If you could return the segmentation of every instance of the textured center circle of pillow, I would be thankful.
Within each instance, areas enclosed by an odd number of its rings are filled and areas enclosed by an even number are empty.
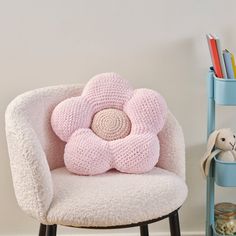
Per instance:
[[[94,115],[93,120],[91,126],[91,128],[95,134],[102,138],[102,139],[110,141],[123,138],[129,135],[131,128],[131,124],[130,120],[126,114],[126,113],[120,110],[116,109],[105,109],[98,112]]]

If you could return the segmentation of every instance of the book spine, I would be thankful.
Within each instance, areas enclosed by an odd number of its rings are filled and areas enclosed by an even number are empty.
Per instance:
[[[215,38],[216,42],[217,50],[219,59],[222,72],[224,78],[227,78],[226,70],[224,61],[222,52],[221,48],[221,44],[219,38]]]
[[[212,64],[213,68],[215,63],[214,60],[212,50],[210,43],[210,41],[211,35],[207,34],[206,36],[209,50],[211,58]]]
[[[229,51],[225,50],[223,52],[223,56],[226,68],[227,78],[230,79],[234,79],[234,73],[232,64],[231,53]]]
[[[234,78],[236,79],[236,69],[234,56],[231,52],[231,60],[234,74]]]
[[[212,54],[213,60],[213,65],[215,72],[216,76],[220,78],[223,78],[223,76],[221,68],[220,61],[217,48],[216,41],[214,38],[210,38],[209,41],[210,46]]]

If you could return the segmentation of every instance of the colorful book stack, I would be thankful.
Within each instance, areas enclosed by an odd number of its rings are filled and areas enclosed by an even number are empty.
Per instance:
[[[217,77],[221,78],[232,79],[236,79],[236,67],[234,59],[234,55],[226,49],[222,51],[221,48],[221,46],[219,38],[214,35],[210,34],[208,34],[207,37],[208,44],[210,52],[212,62],[215,73]]]

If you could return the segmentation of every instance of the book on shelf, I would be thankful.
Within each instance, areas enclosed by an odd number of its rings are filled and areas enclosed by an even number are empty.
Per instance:
[[[235,78],[234,73],[234,71],[232,61],[232,55],[226,48],[224,51],[223,49],[223,54],[225,66],[226,66],[227,78],[229,79],[233,79]]]
[[[215,75],[219,78],[236,79],[236,68],[234,56],[230,51],[226,49],[222,51],[220,39],[215,35],[211,34],[206,34],[210,53]]]
[[[231,60],[234,73],[234,79],[236,79],[236,68],[234,56],[231,52]]]
[[[220,62],[220,64],[222,72],[223,78],[227,78],[226,70],[223,57],[221,46],[220,40],[217,36],[213,35],[213,36],[216,41],[217,50]]]
[[[220,60],[218,53],[218,49],[217,46],[216,41],[212,35],[210,34],[208,34],[207,37],[209,48],[212,60],[213,67],[215,72],[216,76],[220,78],[223,78],[223,75],[221,67]]]

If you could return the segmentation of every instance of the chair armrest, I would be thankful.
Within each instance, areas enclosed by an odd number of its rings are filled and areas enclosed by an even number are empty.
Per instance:
[[[162,130],[158,135],[160,142],[160,158],[158,162],[157,166],[175,173],[183,179],[185,180],[185,146],[183,133],[181,128],[178,122],[175,118],[171,113],[172,112],[168,112],[166,122]]]
[[[53,194],[53,188],[51,175],[44,151],[36,134],[29,120],[25,114],[27,111],[21,103],[19,96],[9,104],[5,115],[6,129],[6,133],[12,176],[15,193],[18,203],[23,210],[28,214],[39,220],[41,223],[46,222],[46,214],[52,200]]]

